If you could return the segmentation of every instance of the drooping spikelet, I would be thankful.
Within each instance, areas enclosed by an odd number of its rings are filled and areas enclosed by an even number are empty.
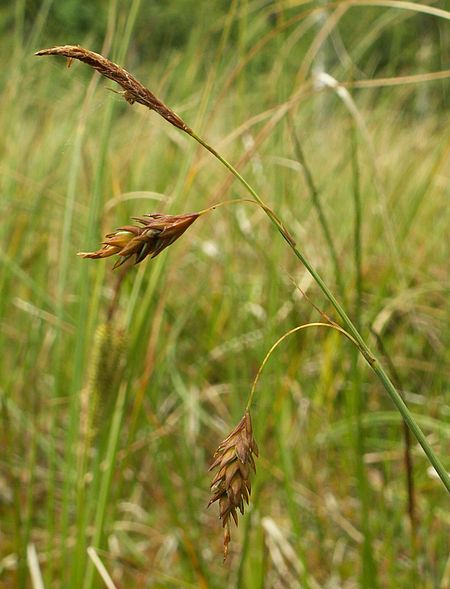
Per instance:
[[[40,50],[34,54],[38,56],[59,55],[67,57],[69,67],[74,59],[84,62],[96,70],[104,76],[118,83],[123,89],[123,95],[126,101],[131,104],[137,102],[155,111],[170,123],[185,132],[191,134],[192,130],[188,126],[179,116],[160,100],[147,88],[125,69],[99,54],[79,46],[67,45]]]
[[[108,257],[117,254],[122,258],[117,261],[113,268],[118,267],[134,255],[136,265],[148,256],[155,257],[164,249],[176,241],[197,218],[200,213],[196,213],[181,215],[168,215],[153,213],[138,217],[132,218],[140,223],[143,227],[131,225],[120,227],[113,232],[106,235],[103,247],[95,252],[81,252],[77,254],[81,257],[96,259]]]
[[[228,545],[231,539],[231,532],[230,525],[232,517],[237,527],[238,524],[238,509],[243,515],[245,501],[248,505],[251,490],[250,475],[252,470],[256,472],[255,463],[253,455],[258,456],[258,448],[253,436],[251,418],[248,410],[237,426],[219,446],[214,455],[214,461],[208,470],[219,468],[211,484],[212,495],[208,507],[217,500],[219,503],[219,514],[224,530],[224,537],[223,544],[225,561],[228,553]]]

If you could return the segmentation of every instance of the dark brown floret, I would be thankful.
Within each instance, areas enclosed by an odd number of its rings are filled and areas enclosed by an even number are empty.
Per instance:
[[[219,514],[224,530],[224,561],[228,553],[228,545],[231,539],[230,521],[232,517],[237,527],[238,523],[238,509],[243,515],[245,503],[248,504],[251,491],[250,473],[256,471],[253,455],[258,456],[258,448],[253,436],[251,418],[247,411],[237,426],[219,446],[214,455],[214,460],[209,469],[219,468],[211,484],[212,497],[209,502],[208,506],[217,501],[219,502]]]
[[[168,215],[153,213],[138,217],[134,217],[142,226],[127,225],[120,227],[113,232],[106,235],[102,248],[94,252],[78,252],[79,257],[95,259],[108,257],[116,254],[121,257],[113,267],[117,268],[134,255],[136,265],[150,255],[153,258],[179,238],[198,217],[199,213],[180,215]]]

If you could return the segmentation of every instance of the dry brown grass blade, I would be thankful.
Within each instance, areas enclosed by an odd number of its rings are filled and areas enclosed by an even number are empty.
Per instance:
[[[123,95],[126,101],[131,104],[137,102],[155,111],[166,120],[176,127],[190,134],[191,130],[185,122],[173,111],[162,102],[147,88],[128,72],[120,66],[116,64],[99,54],[79,46],[69,45],[64,45],[38,51],[35,55],[40,56],[55,55],[59,55],[67,57],[70,65],[73,59],[81,61],[87,64],[104,76],[118,83],[123,89]]]

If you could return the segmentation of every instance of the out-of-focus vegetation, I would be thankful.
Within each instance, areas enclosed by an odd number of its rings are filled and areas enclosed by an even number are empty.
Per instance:
[[[322,318],[307,299],[335,318],[313,282],[256,206],[232,203],[201,218],[168,250],[123,274],[110,261],[80,260],[75,252],[96,249],[104,234],[147,212],[181,213],[199,210],[220,201],[248,196],[211,156],[154,114],[105,89],[112,86],[79,62],[65,69],[63,60],[33,57],[34,50],[57,44],[76,43],[101,52],[125,66],[231,160],[287,224],[297,242],[384,361],[433,448],[447,467],[450,432],[446,352],[448,348],[448,298],[449,94],[449,47],[450,16],[440,3],[364,2],[150,2],[18,2],[0,7],[1,107],[0,172],[0,355],[0,588],[43,587],[104,587],[92,557],[100,559],[117,587],[172,587],[441,588],[450,586],[448,495],[415,441],[410,439],[410,467],[405,459],[405,434],[398,413],[348,341],[331,331],[309,329],[287,338],[269,360],[257,389],[253,421],[260,452],[250,508],[234,533],[227,564],[221,558],[222,533],[215,506],[208,510],[211,452],[240,419],[255,375],[269,347],[290,328]],[[332,244],[324,237],[322,213],[330,230]]]
[[[382,10],[376,2],[359,6],[354,3],[339,20],[339,32],[324,44],[335,48],[320,57],[326,60],[328,68],[343,62],[349,67],[349,57],[357,58],[355,76],[363,74],[368,77],[380,73],[408,71],[413,62],[425,71],[447,68],[450,43],[445,20],[411,10]],[[139,2],[139,15],[133,27],[133,37],[126,52],[140,61],[165,59],[176,51],[183,51],[202,39],[208,38],[208,44],[201,43],[202,51],[210,51],[219,45],[226,15],[234,6],[227,0],[158,0],[150,2]],[[39,41],[45,44],[88,44],[92,47],[100,48],[107,34],[112,11],[122,12],[113,8],[114,2],[103,0],[81,3],[77,0],[20,0],[15,4],[4,4],[0,9],[0,30],[5,37],[4,44],[12,42],[11,30],[17,30],[26,41],[39,28]],[[283,69],[296,68],[301,58],[306,52],[317,32],[317,25],[346,2],[308,2],[267,0],[256,2],[243,1],[246,11],[232,21],[228,33],[228,50],[238,51],[242,44],[242,31],[251,31],[253,42],[271,33],[275,34],[281,42],[292,34],[292,27],[286,26],[300,17],[306,23],[310,14],[311,26],[292,44],[291,51],[284,56]],[[274,65],[270,52],[257,52],[252,61],[262,68]],[[128,13],[118,14],[117,27],[126,27]],[[442,8],[441,3],[431,2],[430,7]]]

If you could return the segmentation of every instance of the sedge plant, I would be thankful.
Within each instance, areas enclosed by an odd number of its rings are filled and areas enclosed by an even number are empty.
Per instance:
[[[421,429],[412,415],[382,364],[369,347],[362,335],[341,304],[298,246],[286,225],[273,210],[269,208],[257,191],[251,186],[233,165],[212,146],[192,129],[172,110],[162,102],[148,89],[126,70],[99,54],[78,46],[66,45],[37,51],[36,56],[58,55],[66,57],[70,63],[75,59],[84,62],[121,86],[123,96],[130,105],[137,102],[156,112],[172,125],[188,135],[220,161],[245,188],[266,214],[293,253],[304,266],[335,310],[342,323],[341,327],[348,335],[355,346],[378,378],[404,420],[424,451],[446,489],[450,493],[450,478],[443,465],[431,447]]]

